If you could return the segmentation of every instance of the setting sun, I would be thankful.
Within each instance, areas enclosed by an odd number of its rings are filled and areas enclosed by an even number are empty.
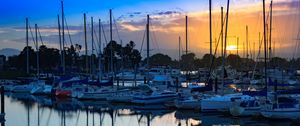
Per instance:
[[[237,46],[235,45],[230,45],[228,46],[227,47],[227,51],[232,51],[237,50]]]

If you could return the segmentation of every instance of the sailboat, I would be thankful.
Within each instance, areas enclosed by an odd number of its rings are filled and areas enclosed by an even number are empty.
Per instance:
[[[209,98],[202,99],[201,102],[201,111],[206,112],[213,112],[224,111],[228,111],[229,107],[233,105],[234,102],[241,102],[245,100],[249,100],[253,99],[253,97],[246,95],[240,94],[242,93],[237,93],[237,94],[219,95],[214,96]],[[225,69],[224,65],[226,53],[227,31],[228,25],[229,7],[229,0],[227,2],[227,5],[226,27],[225,34],[225,45],[223,58],[222,65],[222,77],[223,75],[222,83],[224,89],[224,83]],[[223,6],[221,9],[221,27],[222,25],[221,32],[221,40],[223,44],[223,24],[224,26],[223,17]]]
[[[17,85],[16,85],[12,88],[12,92],[19,93],[30,93],[32,89],[37,85],[35,84],[39,84],[35,82],[38,82],[36,81],[32,81],[34,82],[30,82],[29,84]]]
[[[260,115],[261,106],[258,100],[256,99],[252,100],[246,100],[239,103],[234,103],[233,106],[231,106],[229,110],[231,115],[234,116],[256,116]]]
[[[36,48],[37,56],[36,54],[37,58],[37,75],[36,79],[35,79],[31,82],[28,84],[18,85],[14,86],[12,90],[13,92],[22,93],[31,93],[32,90],[40,87],[44,85],[45,85],[45,81],[39,80],[40,79],[39,76],[40,76],[39,69],[39,54],[38,37],[38,27],[36,23],[35,26],[35,36],[36,34],[35,39]],[[28,19],[26,19],[26,27],[27,25],[26,29],[28,33]],[[28,39],[28,36],[27,37]]]
[[[143,94],[135,96],[134,96],[132,101],[133,103],[142,104],[159,104],[164,103],[168,101],[173,101],[178,95],[178,94],[172,91],[167,91],[165,86],[167,86],[171,84],[170,79],[168,76],[156,76],[156,77],[153,82],[154,83],[150,83],[149,78],[149,38],[150,28],[149,30],[150,21],[150,17],[151,16],[147,15],[147,23],[146,27],[147,35],[147,66],[148,72],[147,79],[147,84],[153,88],[153,90],[151,93],[147,94]]]
[[[177,93],[170,91],[154,91],[150,94],[148,95],[142,94],[144,95],[140,95],[134,96],[132,101],[133,103],[142,104],[159,104],[174,100],[178,95]]]
[[[225,111],[229,111],[229,108],[235,104],[240,103],[244,101],[254,100],[254,97],[248,96],[249,95],[244,95],[241,93],[236,93],[238,94],[219,95],[205,99],[202,99],[201,102],[201,111],[206,112],[212,112]]]
[[[296,99],[288,97],[283,97],[285,96],[277,97],[275,93],[276,100],[275,102],[264,105],[260,113],[262,116],[267,118],[274,119],[292,119],[290,120],[300,119],[300,106],[299,101],[296,100]]]
[[[70,79],[60,81],[58,85],[55,90],[55,95],[58,97],[70,97],[72,96],[72,92],[75,86],[78,85],[83,85],[81,84],[87,82],[87,79],[81,79],[77,77],[73,77]]]
[[[52,86],[50,85],[46,85],[44,80],[38,80],[36,81],[37,85],[29,92],[32,94],[47,94],[48,95],[52,93]]]
[[[244,101],[240,104],[236,104],[230,108],[230,114],[234,116],[253,116],[261,114],[262,106],[264,105],[261,105],[261,101],[258,100],[260,99],[254,99],[256,100]],[[263,36],[265,47],[264,49],[265,53],[265,79],[264,77],[265,81],[266,88],[260,91],[244,91],[243,93],[253,96],[258,96],[258,95],[267,97],[266,98],[265,101],[265,103],[270,103],[268,96],[268,82],[270,83],[270,81],[267,81],[267,77],[266,75],[267,71],[266,66],[267,68],[266,57],[266,35],[265,31],[266,29],[264,26],[264,36]],[[263,1],[263,12],[264,20],[263,22],[265,27],[265,1]],[[271,9],[270,13],[272,14],[272,0],[270,5]],[[251,79],[250,84],[254,84],[253,82],[258,80],[252,80]],[[248,27],[246,27],[247,32],[248,34]],[[253,76],[254,78],[254,74],[253,72]],[[255,67],[256,69],[256,64]],[[270,78],[269,80],[271,80]],[[260,41],[260,38],[259,39]]]
[[[277,94],[278,94],[276,90],[274,96],[276,100],[276,102],[275,103],[267,104],[265,105],[263,110],[261,112],[262,116],[267,117],[265,118],[278,119],[300,119],[300,106],[298,102],[294,102],[295,100],[287,102],[282,104],[278,99]],[[265,19],[265,0],[263,0],[263,7],[264,19]],[[272,23],[272,0],[271,3],[271,8],[270,23]],[[265,47],[266,45],[266,35],[265,31],[266,31],[264,26],[264,37]],[[265,48],[265,58],[266,56],[266,46]],[[264,20],[264,24],[265,24],[265,20]],[[273,25],[271,25],[270,30],[272,26]],[[270,37],[271,39],[271,34]],[[266,62],[265,63],[266,65]]]
[[[113,102],[114,102],[131,103],[136,95],[137,96],[148,94],[153,92],[153,88],[150,86],[146,84],[141,84],[136,87],[133,88],[129,88],[131,89],[125,92],[120,92],[113,94],[107,98],[108,101]]]
[[[175,102],[175,104],[176,108],[181,109],[198,109],[196,110],[200,109],[201,103],[201,98],[200,98],[196,96],[190,96],[186,98],[186,97],[176,99]]]
[[[40,68],[38,67],[40,67],[39,63],[40,65],[39,56],[39,50],[38,41],[37,32],[39,32],[39,29],[37,25],[36,26],[36,40],[37,56],[37,77],[35,81],[34,79],[34,83],[35,83],[33,88],[31,89],[30,93],[33,94],[45,94],[50,95],[52,92],[52,85],[48,85],[46,84],[46,80],[43,80],[49,78],[45,76],[40,74]],[[41,47],[44,46],[43,44]],[[40,37],[41,39],[41,36]]]
[[[89,85],[92,83],[98,86],[96,89],[87,90],[81,91],[83,92],[78,92],[78,93],[77,97],[80,99],[88,99],[103,100],[107,100],[107,98],[113,94],[115,94],[119,92],[125,92],[129,91],[127,89],[121,90],[114,88],[113,87],[113,77],[111,78],[107,81],[106,82],[101,80],[102,73],[100,68],[101,66],[101,64],[99,64],[99,79],[95,82],[91,82],[85,83]],[[112,26],[112,14],[112,10],[110,10],[110,26]],[[99,32],[101,32],[101,23],[99,20]],[[84,13],[84,22],[86,22],[86,17]],[[110,28],[110,32],[112,35],[112,28]],[[101,45],[101,37],[99,37],[100,39],[100,43],[99,45]],[[101,57],[100,53],[102,52],[99,52],[99,57]],[[86,27],[86,23],[84,23],[85,28]],[[101,50],[101,47],[99,46],[99,50]],[[93,33],[92,34],[92,41],[93,39]],[[93,23],[92,24],[92,30],[93,28]],[[111,72],[112,71],[114,70],[111,68]],[[114,67],[112,65],[109,67]],[[84,32],[86,33],[86,29]],[[92,21],[93,22],[93,18]],[[91,31],[93,32],[93,30]],[[99,36],[101,36],[100,34]],[[100,58],[99,60],[101,60]],[[86,39],[85,40],[86,42]],[[112,63],[112,60],[111,61]],[[111,87],[108,87],[109,86]]]

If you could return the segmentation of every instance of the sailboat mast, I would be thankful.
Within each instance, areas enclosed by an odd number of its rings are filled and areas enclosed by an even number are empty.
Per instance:
[[[60,64],[63,68],[63,63],[62,50],[61,36],[60,20],[59,15],[57,15],[58,21],[58,25],[59,39],[59,46],[61,54],[60,57],[60,61],[61,63]]]
[[[237,37],[237,47],[236,52],[237,54],[235,55],[239,56],[239,37]]]
[[[248,25],[246,25],[246,57],[248,61],[249,56],[249,52],[248,54],[249,51],[249,47],[248,49],[249,44],[248,39]],[[247,62],[247,63],[248,63],[249,62]]]
[[[273,1],[271,0],[270,7],[270,26],[269,31],[270,29],[269,38],[269,57],[271,60],[272,56],[272,11]]]
[[[28,30],[29,24],[28,26],[29,22],[28,24],[28,18],[26,18],[26,71],[28,75],[29,73],[29,43],[28,34]]]
[[[224,24],[223,20],[224,22],[223,17],[224,19],[223,14],[223,7],[221,7],[221,54],[223,58],[224,56],[224,46],[223,43],[224,45],[223,38],[224,40],[224,35],[223,28]]]
[[[178,55],[178,67],[180,70],[180,66],[181,54],[181,37],[179,35],[179,44],[178,42],[179,45],[178,50],[179,48],[178,52],[179,50]]]
[[[227,48],[226,50],[227,46],[227,42],[228,30],[228,23],[229,13],[229,9],[230,5],[229,7],[230,3],[230,0],[227,1],[227,6],[226,19],[225,35],[224,49],[224,54],[225,58],[227,54]]]
[[[101,54],[102,53],[101,46],[102,45],[101,38],[101,19],[99,19],[99,55],[98,53],[99,61],[99,65],[98,63],[99,67],[98,65],[99,72],[99,76],[98,79],[99,77],[99,82],[101,82],[102,73],[101,64],[102,59]]]
[[[188,53],[188,17],[187,15],[185,19],[187,20],[185,20],[186,26],[186,56]]]
[[[91,61],[90,70],[91,68],[90,73],[92,77],[94,73],[94,60],[93,56],[94,54],[94,30],[93,21],[93,17],[91,17],[91,35],[92,39],[91,37],[92,41],[92,48]]]
[[[84,12],[84,35],[85,47],[85,51],[86,65],[86,73],[88,74],[89,73],[88,62],[88,54],[87,41],[86,25],[86,15]]]
[[[210,60],[212,63],[212,0],[209,0],[209,22],[210,36]]]
[[[256,42],[254,40],[253,45],[253,58],[254,62],[256,58],[256,51],[255,53],[256,49]]]
[[[263,0],[263,28],[264,36],[263,34],[264,38],[263,36],[264,40],[263,38],[264,42],[264,70],[265,82],[267,90],[268,90],[267,75],[267,48],[266,33],[266,22],[265,7],[265,0]]]
[[[150,54],[149,49],[150,51],[150,46],[149,48],[150,44],[149,45],[150,41],[150,32],[149,27],[150,21],[150,17],[151,16],[147,15],[147,21],[146,28],[146,32],[147,36],[146,34],[147,40],[147,84],[149,84],[149,75],[150,67],[149,62]]]
[[[113,66],[113,52],[112,37],[112,11],[110,8],[109,12],[110,16],[110,70],[113,74],[114,73]]]
[[[227,1],[227,5],[226,20],[225,35],[224,50],[224,59],[226,57],[227,53],[227,41],[228,29],[228,25],[229,11],[230,0]],[[224,94],[224,82],[222,86],[223,86],[222,89],[223,87],[223,92]],[[224,70],[225,72],[225,67]],[[225,60],[224,62],[226,62]]]
[[[224,41],[223,43],[224,35],[223,30],[224,26],[223,28],[224,23],[223,16],[223,7],[221,7],[221,49],[222,53],[221,51],[222,59],[222,75],[221,73],[222,77],[222,82],[221,82],[223,86],[224,84],[224,80],[225,76],[224,78],[225,70],[225,66],[224,68],[225,62],[225,54],[224,56],[225,52],[224,47]]]
[[[63,63],[62,65],[63,67],[63,74],[65,74],[65,48],[64,50],[65,46],[65,40],[64,25],[64,12],[63,1],[61,1],[61,5],[62,13],[61,11],[62,15],[62,20],[61,18],[62,22],[62,49],[63,49],[62,53],[63,61],[62,59]]]
[[[36,23],[35,26],[35,33],[36,37],[35,35],[36,43],[35,42],[36,46],[36,50],[37,54],[36,52],[37,61],[36,59],[37,65],[37,78],[39,78],[39,51],[38,38],[38,27]]]
[[[122,86],[124,86],[124,54],[123,45],[123,41],[121,40],[120,39],[121,43],[121,67],[122,81]]]
[[[246,58],[245,53],[246,55],[246,53],[245,49],[246,51],[245,46],[245,41],[243,41],[242,45],[243,43],[243,58]]]

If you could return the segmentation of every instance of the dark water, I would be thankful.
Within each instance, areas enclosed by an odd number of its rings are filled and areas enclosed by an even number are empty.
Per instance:
[[[103,101],[80,101],[76,99],[58,99],[41,96],[35,96],[24,94],[6,94],[5,105],[6,117],[5,126],[193,126],[228,125],[249,125],[278,126],[291,125],[300,126],[293,121],[283,120],[268,120],[264,118],[255,118],[251,117],[243,118],[236,118],[228,116],[225,114],[204,114],[197,111],[177,110],[168,109],[160,105],[156,105],[150,106],[155,109],[150,110],[146,106],[141,106],[125,104],[113,104]]]

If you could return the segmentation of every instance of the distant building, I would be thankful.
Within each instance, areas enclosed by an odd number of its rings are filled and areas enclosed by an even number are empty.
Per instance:
[[[6,56],[2,55],[0,55],[0,71],[3,70],[6,59]]]

